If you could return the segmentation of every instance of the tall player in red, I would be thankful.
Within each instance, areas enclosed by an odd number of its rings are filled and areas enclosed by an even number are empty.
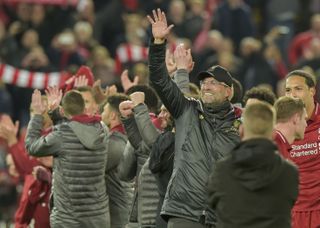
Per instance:
[[[313,228],[320,227],[320,108],[319,104],[315,102],[314,97],[316,91],[314,78],[307,72],[299,70],[296,70],[289,73],[286,78],[286,96],[303,99],[307,113],[307,127],[305,131],[304,139],[300,140],[294,141],[289,152],[286,157],[294,162],[298,166],[300,178],[299,185],[299,195],[295,205],[292,211],[292,228]]]

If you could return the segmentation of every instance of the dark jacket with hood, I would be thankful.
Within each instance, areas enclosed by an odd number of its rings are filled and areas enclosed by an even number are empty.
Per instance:
[[[201,101],[193,99],[187,99],[183,94],[175,83],[169,78],[165,63],[165,58],[166,44],[151,44],[149,51],[149,62],[150,80],[163,103],[174,119],[176,128],[174,168],[167,190],[161,213],[164,218],[175,217],[184,218],[192,221],[199,222],[203,221],[207,224],[215,224],[215,218],[213,210],[208,207],[206,187],[209,174],[215,162],[223,157],[230,152],[233,147],[240,141],[238,130],[234,127],[234,123],[238,118],[232,105],[227,101],[211,109],[206,108]]]
[[[40,115],[35,115],[29,122],[27,134],[25,143],[27,150],[30,155],[39,157],[52,155],[54,157],[53,166],[53,179],[52,183],[53,201],[53,206],[50,217],[50,223],[51,227],[84,227],[97,228],[110,226],[108,218],[109,213],[108,208],[108,198],[106,193],[105,176],[105,172],[107,160],[107,135],[105,130],[98,119],[93,118],[83,115],[78,116],[71,121],[64,122],[54,127],[54,130],[46,136],[41,136],[41,132],[44,118]]]
[[[218,162],[210,177],[208,186],[209,192],[210,204],[216,211],[218,223],[217,228],[291,228],[291,211],[298,194],[298,172],[296,167],[291,163],[282,158],[278,153],[276,145],[271,140],[259,138],[244,141],[235,148],[227,158]]]

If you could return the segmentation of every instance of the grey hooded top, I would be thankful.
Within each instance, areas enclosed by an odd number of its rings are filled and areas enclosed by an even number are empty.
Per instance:
[[[99,122],[83,123],[72,121],[65,122],[56,126],[52,132],[45,136],[41,136],[41,131],[43,123],[43,118],[39,115],[35,115],[29,123],[26,139],[26,147],[29,154],[38,157],[51,155],[54,157],[52,190],[53,194],[53,206],[51,214],[51,224],[71,224],[76,227],[106,227],[108,224],[108,198],[106,193],[105,176],[105,172],[107,160],[107,143],[106,139],[107,134],[104,128]]]

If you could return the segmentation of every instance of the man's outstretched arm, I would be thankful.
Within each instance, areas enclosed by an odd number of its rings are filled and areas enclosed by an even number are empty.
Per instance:
[[[177,118],[181,115],[188,104],[188,101],[175,83],[171,79],[169,75],[167,70],[165,61],[166,45],[165,38],[169,33],[173,25],[168,26],[167,23],[165,14],[159,8],[157,11],[153,10],[153,18],[148,15],[148,19],[151,24],[152,28],[152,33],[154,38],[151,42],[149,48],[149,66],[150,78],[151,84],[154,88],[165,106],[169,111],[174,118]]]

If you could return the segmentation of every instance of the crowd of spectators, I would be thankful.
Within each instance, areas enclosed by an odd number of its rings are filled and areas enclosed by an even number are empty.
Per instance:
[[[216,64],[226,67],[242,84],[245,90],[257,85],[266,84],[276,92],[278,83],[292,68],[308,65],[312,70],[317,71],[317,60],[319,53],[319,40],[320,16],[311,17],[312,13],[318,13],[317,1],[284,1],[274,0],[270,1],[214,0],[163,0],[145,1],[141,0],[125,1],[108,0],[104,1],[80,0],[77,4],[70,4],[59,1],[61,5],[49,5],[44,1],[6,1],[0,4],[0,62],[22,69],[39,72],[67,71],[72,74],[83,64],[90,66],[96,79],[101,79],[103,86],[114,84],[121,90],[119,76],[124,69],[129,69],[129,76],[147,77],[147,46],[150,35],[150,30],[145,17],[151,9],[160,7],[167,13],[169,22],[175,25],[168,41],[172,51],[177,44],[182,43],[191,47],[195,66],[190,78],[191,82],[198,83],[195,77],[196,73]],[[8,112],[24,126],[29,121],[28,110],[30,102],[31,90],[10,85],[2,85],[2,111]]]

